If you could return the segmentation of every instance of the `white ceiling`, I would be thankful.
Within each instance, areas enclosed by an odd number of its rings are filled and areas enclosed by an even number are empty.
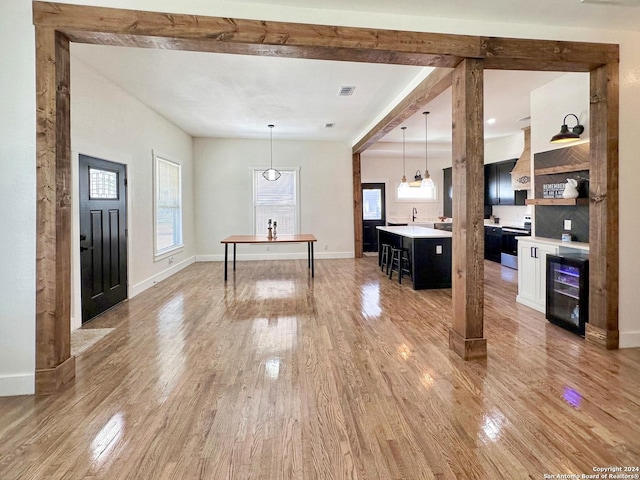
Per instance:
[[[88,65],[193,136],[232,138],[268,138],[268,124],[275,123],[274,138],[325,140],[336,140],[354,143],[369,129],[372,122],[393,107],[402,92],[425,76],[429,70],[420,67],[233,55],[73,44],[71,57]],[[592,5],[580,4],[579,0],[538,0],[532,3],[519,0],[464,1],[405,0],[390,2],[386,0],[322,0],[322,8],[401,13],[416,15],[459,17],[482,20],[574,25],[640,29],[640,7]],[[495,125],[485,124],[485,137],[489,139],[518,133],[528,122],[518,120],[529,115],[529,92],[559,76],[553,72],[487,71],[485,75],[485,119],[495,118]],[[449,149],[451,135],[451,94],[449,90],[425,107],[429,112],[429,144]],[[424,116],[419,112],[405,122],[408,154],[424,149]],[[378,154],[397,154],[402,135],[398,127],[372,149]],[[263,3],[318,8],[318,0],[254,0],[246,3]],[[348,97],[338,97],[340,86],[356,86],[354,94]],[[336,123],[334,128],[324,128],[325,123]],[[565,8],[573,13],[569,16],[561,15]]]
[[[469,0],[327,0],[234,0],[240,3],[252,3],[276,5],[304,8],[312,8],[409,15],[414,16],[441,17],[456,19],[466,19],[493,22],[546,25],[618,30],[640,31],[640,0]]]

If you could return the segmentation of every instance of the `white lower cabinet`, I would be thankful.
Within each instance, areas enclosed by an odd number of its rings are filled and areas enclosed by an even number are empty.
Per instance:
[[[558,247],[529,240],[524,237],[519,237],[518,242],[518,293],[516,301],[539,311],[545,313],[546,293],[546,255],[558,255]]]

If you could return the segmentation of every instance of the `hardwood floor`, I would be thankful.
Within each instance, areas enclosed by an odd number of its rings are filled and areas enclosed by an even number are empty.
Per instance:
[[[0,480],[35,479],[217,479],[543,479],[545,474],[593,474],[596,467],[640,466],[640,349],[607,351],[548,323],[541,314],[514,302],[517,272],[486,262],[485,333],[489,343],[487,360],[465,362],[448,349],[448,330],[451,320],[451,290],[413,291],[407,281],[402,286],[381,274],[373,257],[343,260],[316,260],[316,279],[310,280],[306,261],[240,262],[225,286],[221,263],[197,263],[91,322],[93,328],[116,327],[115,331],[77,358],[77,379],[67,390],[55,396],[0,398]]]

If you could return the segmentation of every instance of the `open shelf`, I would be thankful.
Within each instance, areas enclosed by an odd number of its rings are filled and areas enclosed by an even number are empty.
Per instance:
[[[591,164],[587,163],[583,163],[570,165],[565,165],[543,168],[535,169],[534,172],[536,176],[541,175],[547,175],[565,173],[589,170]]]
[[[556,198],[536,198],[532,199],[527,199],[525,203],[527,205],[588,205],[590,199],[586,198],[576,198],[572,199]]]

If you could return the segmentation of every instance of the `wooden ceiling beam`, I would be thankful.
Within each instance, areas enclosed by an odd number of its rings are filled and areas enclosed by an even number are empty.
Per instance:
[[[229,47],[235,53],[266,55],[272,47],[274,52],[285,53],[294,57],[379,63],[402,63],[448,67],[456,66],[462,58],[485,59],[485,68],[502,68],[503,64],[515,69],[520,62],[529,69],[540,70],[577,71],[587,71],[597,66],[619,61],[618,45],[576,42],[518,39],[318,25],[138,11],[43,2],[33,2],[33,21],[36,26],[53,28],[62,32],[75,42],[134,46],[219,52]],[[225,47],[219,44],[236,45]]]
[[[352,153],[361,153],[370,147],[399,125],[416,113],[428,103],[446,90],[452,83],[453,69],[447,68],[437,68],[367,133],[362,138],[353,148]]]

